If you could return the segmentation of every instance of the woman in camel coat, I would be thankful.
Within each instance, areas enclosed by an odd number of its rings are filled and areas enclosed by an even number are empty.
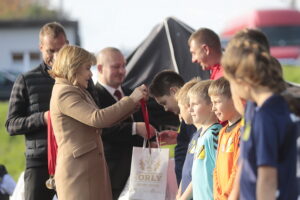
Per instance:
[[[53,88],[50,109],[53,128],[58,146],[57,161],[55,177],[56,187],[59,200],[111,200],[112,196],[109,177],[106,164],[102,141],[99,132],[103,128],[108,127],[129,116],[134,111],[138,104],[139,100],[146,97],[147,91],[145,85],[136,88],[130,97],[125,97],[112,106],[104,109],[99,109],[86,89],[88,84],[88,80],[91,79],[92,74],[90,70],[92,64],[95,64],[96,59],[93,55],[81,48],[74,46],[66,45],[60,50],[56,59],[51,73],[55,78],[55,84]]]

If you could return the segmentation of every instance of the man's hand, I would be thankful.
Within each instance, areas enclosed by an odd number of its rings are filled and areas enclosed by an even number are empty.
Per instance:
[[[45,112],[44,113],[44,121],[45,125],[48,125],[48,116],[49,110]]]
[[[168,145],[177,144],[177,138],[178,132],[171,130],[166,130],[159,133],[159,141],[161,145]]]
[[[144,122],[136,122],[136,133],[142,137],[146,139],[147,139],[147,133],[146,126]],[[156,130],[152,125],[149,125],[150,129],[150,138],[154,136],[155,136]]]

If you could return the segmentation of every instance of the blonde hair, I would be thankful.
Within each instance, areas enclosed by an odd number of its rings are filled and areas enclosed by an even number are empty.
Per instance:
[[[196,97],[200,97],[208,103],[206,104],[210,104],[211,102],[210,98],[208,94],[208,90],[210,85],[212,81],[210,80],[202,80],[204,81],[200,81],[197,83],[192,87],[190,89],[188,92],[188,96]]]
[[[231,98],[232,96],[231,94],[229,81],[227,80],[223,77],[222,77],[218,79],[213,81],[212,82],[209,88],[208,92],[209,96],[218,95],[224,96],[228,98]]]
[[[73,84],[77,84],[75,83],[76,79],[76,74],[79,68],[85,65],[93,65],[96,63],[96,59],[94,55],[84,49],[77,46],[68,45],[64,45],[60,50],[56,58],[53,66],[51,72],[50,72],[53,77],[57,77],[64,78],[71,82]]]
[[[177,91],[175,95],[175,99],[176,99],[178,103],[180,103],[184,105],[189,105],[189,101],[188,94],[189,89],[199,82],[200,80],[201,82],[201,78],[199,77],[197,77],[192,79],[186,83]]]
[[[256,42],[248,40],[234,40],[230,41],[222,58],[221,62],[224,69],[224,74],[226,78],[241,79],[246,82],[250,84],[254,87],[263,86],[267,87],[275,93],[279,93],[285,90],[286,86],[282,76],[281,67],[278,61],[267,52],[265,47]]]

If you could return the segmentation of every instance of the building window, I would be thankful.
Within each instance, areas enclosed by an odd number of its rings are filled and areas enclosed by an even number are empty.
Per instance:
[[[23,53],[12,53],[12,58],[14,63],[18,63],[23,62],[23,56],[24,58]]]
[[[25,54],[22,52],[13,52],[11,53],[12,61],[12,66],[11,70],[13,71],[22,72],[24,68],[24,63],[26,60],[26,54]]]
[[[40,53],[38,52],[30,52],[30,60],[33,61],[40,61]]]

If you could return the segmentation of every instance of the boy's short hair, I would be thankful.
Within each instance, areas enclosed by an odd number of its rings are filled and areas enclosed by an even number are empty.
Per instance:
[[[176,99],[178,103],[180,103],[184,105],[189,105],[188,91],[196,84],[200,81],[201,81],[201,78],[199,77],[195,77],[197,78],[194,78],[189,81],[183,85],[180,89],[180,90],[177,91],[175,95],[175,99]]]
[[[191,96],[196,96],[200,97],[208,103],[206,104],[210,104],[211,102],[210,98],[208,94],[208,90],[210,85],[212,81],[210,80],[202,80],[204,81],[200,81],[192,87],[190,89],[188,92],[188,96],[190,97]]]
[[[227,98],[231,98],[232,96],[231,94],[229,81],[227,80],[223,77],[222,77],[218,79],[213,81],[212,82],[209,88],[208,92],[209,96],[217,95],[221,95],[227,97]]]
[[[160,97],[166,95],[170,95],[170,88],[172,87],[176,87],[180,88],[184,85],[184,81],[182,77],[177,73],[173,71],[169,70],[164,70],[156,75],[151,83],[149,87],[149,92],[151,96],[156,97]]]

